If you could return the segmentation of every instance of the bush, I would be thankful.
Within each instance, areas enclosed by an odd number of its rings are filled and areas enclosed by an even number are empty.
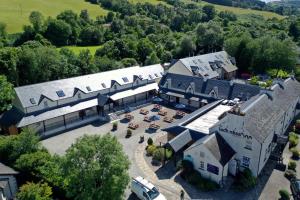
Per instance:
[[[248,190],[252,188],[256,185],[257,181],[256,177],[253,176],[251,170],[246,168],[243,172],[239,172],[237,176],[236,177],[234,184],[236,188],[237,189],[243,191]]]
[[[153,139],[149,137],[147,141],[148,146],[149,145],[153,145]]]
[[[296,178],[296,174],[295,171],[291,170],[286,170],[284,174],[285,177],[289,180],[291,180]]]
[[[153,159],[158,160],[163,160],[165,157],[167,161],[168,160],[170,159],[172,155],[172,151],[166,148],[166,149],[162,147],[159,147],[161,148],[157,148],[154,152],[153,155]],[[166,156],[165,154],[166,152]]]
[[[215,190],[220,187],[219,186],[219,185],[213,181],[212,181],[201,176],[201,175],[198,171],[192,170],[190,173],[186,174],[186,181],[192,185],[193,185],[199,189],[203,191],[210,191]]]
[[[297,146],[297,145],[299,141],[299,137],[296,133],[292,132],[290,133],[289,134],[289,147],[292,148],[296,146]]]
[[[147,150],[147,156],[152,156],[156,149],[156,146],[154,145],[151,145],[147,146],[146,152]]]
[[[131,129],[127,129],[126,137],[128,138],[132,136],[132,130]]]
[[[294,161],[289,161],[288,165],[288,169],[293,170],[295,171],[296,169],[297,163]]]
[[[117,130],[118,126],[118,122],[113,122],[112,127],[113,125],[113,130]]]
[[[297,159],[299,159],[300,155],[299,150],[295,148],[292,148],[291,150],[292,154],[292,158]]]
[[[279,199],[284,200],[289,200],[290,199],[290,195],[288,191],[284,189],[281,189],[279,192],[281,198]]]
[[[259,78],[257,76],[254,76],[250,79],[249,83],[252,85],[259,85]]]
[[[183,160],[182,163],[182,170],[181,174],[180,174],[183,179],[186,179],[188,175],[192,173],[194,169],[194,166],[192,162],[188,160]]]

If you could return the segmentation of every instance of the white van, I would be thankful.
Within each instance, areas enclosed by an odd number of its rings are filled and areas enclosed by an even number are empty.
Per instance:
[[[158,190],[155,186],[141,176],[139,176],[137,177],[132,179],[131,186],[131,190],[139,199],[144,200],[166,200],[166,199]]]

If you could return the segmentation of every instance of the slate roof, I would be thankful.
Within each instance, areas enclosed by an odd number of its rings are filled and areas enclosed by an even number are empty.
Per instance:
[[[18,174],[18,172],[11,168],[7,166],[2,163],[0,163],[0,176],[3,175],[13,175]]]
[[[217,71],[215,71],[219,68],[222,68],[227,72],[237,71],[237,67],[234,65],[235,61],[224,51],[220,51],[220,52],[211,53],[207,54],[190,57],[184,58],[179,60],[186,68],[195,74],[199,74],[203,77],[209,78],[209,79],[218,77],[219,75]]]
[[[161,65],[157,64],[158,65],[154,65],[142,67],[137,66],[109,71],[76,77],[71,78],[52,81],[30,85],[23,86],[15,88],[15,91],[21,103],[24,108],[34,106],[31,102],[30,98],[33,98],[37,104],[42,96],[46,97],[54,101],[61,99],[69,98],[74,96],[74,91],[79,90],[85,93],[91,93],[96,91],[100,91],[111,87],[112,83],[116,82],[121,85],[122,85],[134,82],[134,77],[139,76],[143,78],[141,79],[146,79],[150,80],[162,77],[164,71]],[[57,91],[62,90],[65,95],[61,97],[58,96]],[[128,79],[128,83],[123,80],[124,76]],[[104,83],[106,87],[103,87],[102,83]]]
[[[284,118],[284,114],[290,107],[300,96],[300,83],[294,79],[290,78],[283,81],[282,85],[276,84],[272,87],[269,95],[263,94],[257,96],[252,99],[251,98],[251,102],[241,106],[242,113],[245,113],[245,123],[244,127],[258,142],[263,143],[265,139],[270,135],[268,134],[273,134],[274,130],[274,126],[278,123]]]
[[[260,93],[260,87],[252,85],[233,82],[232,81],[212,79],[205,79],[201,77],[190,76],[170,73],[167,73],[161,80],[159,84],[161,91],[165,92],[170,91],[178,91],[189,96],[202,97],[202,98],[225,99],[231,99],[238,98],[244,101],[249,99],[254,96]],[[194,94],[187,92],[188,87],[193,84],[195,89]],[[208,95],[213,89],[217,91],[218,94],[217,98]],[[171,82],[171,84],[168,84],[168,87],[166,87],[166,82]]]
[[[225,166],[231,159],[235,154],[236,153],[231,147],[219,134],[215,133],[211,135],[208,135],[205,137],[197,141],[192,145],[187,150],[195,148],[200,145],[204,145],[211,153],[220,163],[223,166]]]
[[[192,142],[192,137],[190,131],[187,129],[182,132],[182,133],[178,135],[174,138],[168,142],[168,145],[176,152],[177,152],[181,149],[187,144],[191,142]]]

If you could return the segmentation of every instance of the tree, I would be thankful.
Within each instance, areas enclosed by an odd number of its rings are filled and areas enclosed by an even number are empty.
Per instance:
[[[13,85],[7,81],[7,80],[6,76],[2,75],[0,75],[0,113],[1,113],[11,108],[11,103],[14,98],[14,94]]]
[[[216,13],[215,7],[212,5],[204,5],[202,9],[206,16],[204,16],[204,20],[206,21],[210,21],[211,20],[215,17]]]
[[[20,200],[51,200],[52,190],[52,188],[46,183],[34,183],[30,182],[28,183],[23,185],[20,189],[17,195],[17,198]]]
[[[300,36],[300,22],[298,23],[295,21],[291,22],[291,23],[289,27],[289,33],[296,41]]]
[[[129,181],[128,168],[129,170],[129,160],[122,150],[122,146],[118,141],[116,137],[107,134],[103,136],[94,135],[90,137],[86,135],[76,141],[67,151],[62,163],[62,169],[64,170],[67,195],[75,199],[85,199],[90,200],[99,199],[116,199],[114,200],[122,199],[124,192]]]
[[[180,46],[179,53],[179,57],[193,56],[191,55],[193,55],[195,50],[196,50],[196,47],[194,41],[188,37],[186,37],[182,39]]]
[[[17,67],[18,57],[20,49],[18,48],[7,47],[5,48],[1,48],[0,51],[0,74],[6,75],[6,78],[7,76],[9,82],[13,83],[15,85],[19,85],[19,80]]]
[[[38,33],[41,32],[43,27],[43,22],[44,24],[43,20],[44,20],[43,16],[40,12],[36,11],[35,11],[31,12],[31,13],[29,17],[29,20],[33,26],[33,28],[37,34]]]
[[[157,56],[155,52],[153,52],[148,56],[147,57],[145,61],[145,65],[159,64],[160,62],[160,60]]]
[[[146,39],[142,39],[138,42],[137,47],[137,51],[139,58],[139,62],[140,60],[143,64],[144,63],[148,55],[149,56],[154,50],[154,45],[147,37]]]
[[[71,26],[64,21],[63,20],[59,20],[51,19],[48,23],[48,25],[45,34],[46,38],[53,44],[57,46],[69,45],[67,44],[70,42],[68,42],[72,33],[72,29]]]
[[[6,45],[7,43],[7,39],[6,24],[1,22],[0,23],[0,48]]]
[[[83,50],[79,53],[77,65],[78,65],[81,72],[81,74],[89,74],[97,72],[97,68],[95,66],[93,62],[93,57],[88,49],[87,50]]]

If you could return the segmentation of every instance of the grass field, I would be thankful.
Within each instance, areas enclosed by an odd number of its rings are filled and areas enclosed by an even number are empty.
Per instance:
[[[42,13],[45,17],[50,16],[54,17],[62,11],[67,10],[72,10],[78,13],[83,9],[87,9],[91,17],[94,18],[97,16],[106,14],[108,12],[99,6],[91,4],[82,0],[0,0],[0,21],[7,24],[7,31],[10,33],[14,33],[22,31],[22,26],[29,23],[28,18],[29,14],[33,11],[38,11]]]
[[[81,52],[80,51],[88,49],[89,51],[90,49],[91,54],[94,55],[97,49],[101,48],[101,45],[97,46],[83,46],[85,47],[77,46],[68,46],[64,47],[67,48],[71,50],[77,55]],[[60,49],[59,47],[58,50]]]

